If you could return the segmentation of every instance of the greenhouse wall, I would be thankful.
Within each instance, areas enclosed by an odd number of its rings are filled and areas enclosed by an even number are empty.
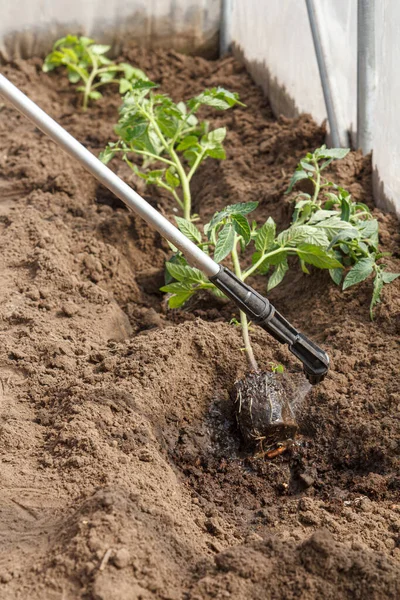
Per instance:
[[[68,2],[49,0],[19,0],[15,2],[0,0],[0,58],[7,59],[37,55],[44,55],[51,47],[54,40],[68,33],[79,31],[100,41],[112,44],[116,53],[122,42],[131,39],[140,43],[147,47],[172,47],[179,51],[201,53],[207,56],[216,56],[218,49],[218,40],[221,6],[221,0],[68,0]]]
[[[326,118],[326,111],[305,1],[289,0],[262,2],[255,0],[231,0],[232,12],[230,26],[230,33],[234,53],[244,61],[254,78],[263,88],[270,100],[276,114],[295,116],[301,112],[310,113],[319,122]],[[400,214],[400,122],[398,116],[398,101],[400,89],[400,71],[397,66],[400,44],[398,33],[400,26],[400,3],[391,0],[375,3],[376,94],[374,114],[373,159],[373,179],[376,202],[382,207]],[[344,146],[349,142],[356,147],[357,105],[357,0],[318,0],[316,4],[336,106],[341,140]]]
[[[117,0],[109,1],[101,0],[58,2],[47,0],[20,0],[16,3],[0,0],[0,60],[46,54],[54,40],[68,32],[78,31],[112,44],[117,53],[122,42],[131,39],[148,47],[163,47],[215,57],[218,51],[218,41],[223,5],[227,7],[228,17],[226,24],[234,53],[246,62],[250,72],[269,97],[275,113],[293,117],[301,112],[309,112],[319,123],[326,118],[324,99],[304,0]],[[400,128],[397,109],[400,87],[400,71],[397,66],[400,20],[400,3],[390,0],[375,3],[377,86],[374,120],[375,127],[373,148],[374,188],[377,204],[389,210],[396,210],[400,215]],[[357,0],[318,0],[317,7],[333,88],[342,143],[356,145],[357,69]]]

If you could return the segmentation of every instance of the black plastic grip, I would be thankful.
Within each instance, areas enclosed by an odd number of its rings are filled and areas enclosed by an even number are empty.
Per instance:
[[[263,328],[281,343],[286,343],[293,354],[303,363],[304,371],[311,384],[316,384],[323,380],[329,369],[329,356],[313,342],[294,328],[271,304],[269,300],[242,281],[233,273],[226,268],[222,266],[217,275],[210,277],[210,281],[228,297],[255,323]]]

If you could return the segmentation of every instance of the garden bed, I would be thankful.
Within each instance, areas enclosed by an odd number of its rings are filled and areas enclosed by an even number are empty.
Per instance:
[[[305,275],[295,268],[269,296],[284,316],[328,351],[333,362],[329,377],[310,392],[301,410],[299,443],[273,461],[257,460],[242,450],[228,391],[245,367],[239,330],[227,321],[236,314],[234,306],[209,296],[196,297],[185,310],[169,311],[160,291],[168,245],[16,111],[2,104],[0,112],[1,151],[0,156],[0,488],[0,598],[38,600],[88,598],[96,600],[246,598],[394,598],[400,596],[400,396],[399,389],[400,279],[385,287],[374,323],[369,320],[370,281],[341,292],[323,271]],[[257,218],[273,217],[281,227],[288,226],[293,207],[284,192],[300,157],[322,144],[326,132],[307,116],[275,119],[265,98],[240,65],[231,58],[213,62],[176,54],[127,49],[123,58],[140,67],[177,101],[218,84],[237,92],[248,107],[208,116],[215,126],[227,126],[227,160],[204,162],[193,180],[194,209],[203,223],[228,203],[258,200]],[[111,137],[120,97],[111,89],[83,115],[77,95],[62,75],[42,73],[39,58],[6,65],[5,74],[97,155]],[[373,208],[370,159],[354,151],[335,166],[334,177],[361,201]],[[252,331],[256,357],[263,366],[274,360],[298,371],[298,362],[263,330]],[[394,254],[385,261],[393,273],[400,270],[398,222],[394,216],[373,209],[380,226],[382,248]],[[158,189],[145,188],[143,183],[135,187],[155,206],[169,215],[169,199]],[[112,165],[125,180],[133,175],[126,165]],[[259,291],[265,291],[265,277],[254,280]]]

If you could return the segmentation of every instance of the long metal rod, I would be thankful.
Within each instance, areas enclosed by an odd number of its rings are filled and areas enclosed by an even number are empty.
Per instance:
[[[72,157],[76,159],[98,180],[102,183],[129,207],[184,253],[189,263],[201,269],[208,277],[216,275],[220,271],[220,266],[202,251],[163,216],[97,158],[62,127],[41,109],[6,78],[0,74],[0,94],[9,101],[12,105],[29,119],[41,130]]]
[[[373,131],[376,90],[375,29],[375,0],[358,0],[357,47],[357,147],[362,149],[364,155],[373,149]]]
[[[337,116],[334,103],[330,78],[329,77],[324,50],[321,37],[320,26],[317,16],[315,3],[314,0],[306,0],[306,3],[315,50],[320,76],[327,113],[330,130],[332,147],[341,147],[340,137]]]
[[[232,0],[222,0],[221,8],[220,31],[220,55],[221,57],[225,55],[230,52],[232,44],[232,18],[233,4]]]

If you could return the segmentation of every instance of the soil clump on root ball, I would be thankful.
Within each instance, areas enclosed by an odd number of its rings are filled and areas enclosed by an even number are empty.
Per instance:
[[[235,383],[231,396],[235,404],[236,417],[242,437],[247,447],[258,450],[260,455],[267,455],[275,450],[288,447],[295,438],[298,428],[296,417],[296,411],[305,395],[312,387],[305,381],[300,382],[290,375],[271,372],[258,371],[249,373]]]

